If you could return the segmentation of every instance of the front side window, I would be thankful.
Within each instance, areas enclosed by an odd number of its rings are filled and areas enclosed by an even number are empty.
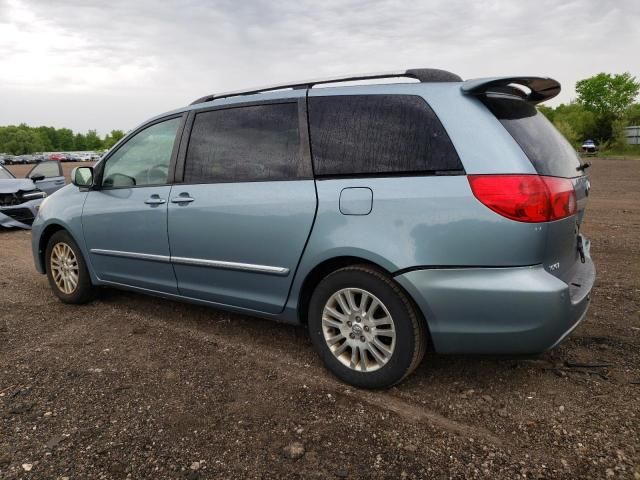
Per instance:
[[[194,120],[186,156],[184,181],[188,183],[243,182],[307,178],[311,177],[311,166],[302,154],[299,127],[297,102],[277,104],[257,105],[209,111],[198,113]]]
[[[167,183],[170,162],[177,131],[182,118],[178,117],[155,124],[141,131],[131,138],[110,157],[106,161],[103,174],[102,187],[126,187],[160,185]]]
[[[318,176],[371,174],[375,175],[430,172],[462,171],[463,167],[452,143],[439,119],[423,98],[411,95],[386,95],[355,95],[316,97],[309,97],[309,115],[314,171]]]
[[[33,168],[29,174],[29,178],[41,175],[47,178],[62,176],[62,173],[60,165],[57,161],[46,161],[37,165]]]

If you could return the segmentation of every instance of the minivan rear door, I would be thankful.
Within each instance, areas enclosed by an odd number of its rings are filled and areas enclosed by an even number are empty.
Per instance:
[[[192,298],[259,312],[277,313],[283,310],[296,269],[314,222],[317,200],[310,159],[304,101],[303,97],[239,106],[231,104],[200,110],[192,114],[186,130],[181,155],[182,163],[176,172],[177,180],[170,193],[168,216],[168,229],[172,260],[180,294]],[[303,91],[292,95],[304,95]]]

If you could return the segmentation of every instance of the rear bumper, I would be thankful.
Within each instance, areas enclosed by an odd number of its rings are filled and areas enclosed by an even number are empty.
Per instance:
[[[408,291],[418,305],[427,320],[435,349],[441,353],[490,354],[530,354],[542,352],[558,345],[585,317],[590,301],[590,292],[595,280],[595,267],[588,253],[584,263],[576,264],[571,280],[566,283],[549,273],[541,266],[505,268],[426,269],[413,271],[397,276],[396,280]]]

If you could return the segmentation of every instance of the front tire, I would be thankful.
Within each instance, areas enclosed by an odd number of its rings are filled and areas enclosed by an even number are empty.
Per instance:
[[[54,293],[62,302],[72,304],[85,304],[94,298],[95,289],[92,285],[86,263],[79,247],[68,232],[62,230],[53,234],[48,242],[45,254],[47,276],[51,287]]]
[[[396,283],[385,273],[368,265],[354,265],[337,270],[326,277],[318,284],[312,296],[309,309],[308,322],[310,336],[326,367],[339,379],[356,387],[372,389],[387,388],[403,380],[419,365],[425,353],[427,340],[424,322],[411,301]]]

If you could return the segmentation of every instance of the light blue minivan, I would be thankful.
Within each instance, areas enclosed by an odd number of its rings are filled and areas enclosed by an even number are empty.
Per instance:
[[[152,118],[128,134],[94,168],[80,167],[73,172],[73,183],[43,201],[33,227],[33,253],[37,271],[47,275],[53,291],[65,303],[83,303],[92,299],[97,286],[111,286],[306,326],[326,366],[339,378],[360,388],[385,388],[402,380],[420,363],[427,348],[440,353],[530,354],[545,351],[560,342],[585,316],[595,275],[588,242],[579,232],[590,188],[585,168],[573,148],[534,106],[558,94],[561,86],[552,79],[536,77],[500,77],[464,81],[455,74],[432,68],[325,79],[206,96],[186,107]],[[352,84],[356,81],[406,77],[414,82]]]

